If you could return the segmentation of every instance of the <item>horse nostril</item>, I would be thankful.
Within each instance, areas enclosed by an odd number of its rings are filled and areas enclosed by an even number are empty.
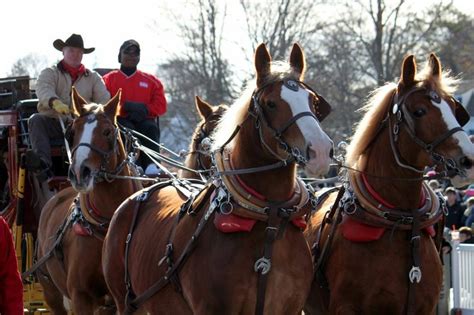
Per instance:
[[[462,159],[461,157],[460,164],[461,166],[466,169],[470,169],[472,166],[472,161],[467,157],[463,157]]]
[[[330,152],[329,153],[329,157],[332,159],[334,155],[334,148],[331,148]]]
[[[74,181],[75,181],[76,177],[74,172],[72,168],[73,167],[70,167],[68,173],[68,177],[71,182]]]
[[[81,176],[83,180],[84,180],[88,179],[91,174],[91,169],[89,167],[85,166],[83,166],[81,170]]]
[[[313,159],[316,157],[316,153],[315,151],[311,149],[311,145],[308,145],[306,151],[306,157],[308,160]]]

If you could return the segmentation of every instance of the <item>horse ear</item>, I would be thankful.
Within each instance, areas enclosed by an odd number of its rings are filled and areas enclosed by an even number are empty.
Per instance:
[[[119,89],[113,98],[108,101],[104,106],[104,111],[107,116],[115,123],[116,121],[116,117],[117,115],[121,97],[121,93],[122,91],[123,90]]]
[[[255,54],[255,62],[254,60],[257,76],[257,87],[261,87],[266,77],[269,75],[270,71],[271,56],[267,49],[266,45],[263,43],[257,47]]]
[[[303,80],[304,76],[305,68],[305,57],[302,49],[300,45],[296,43],[294,43],[290,54],[290,58],[289,61],[291,66],[296,72],[300,74],[299,80]]]
[[[87,102],[84,98],[80,96],[75,87],[76,86],[72,86],[71,94],[73,113],[77,116],[79,116],[84,113],[84,105],[88,103]]]
[[[196,107],[200,116],[204,119],[208,118],[213,112],[212,106],[204,101],[198,96],[197,97],[196,95],[195,100]]]
[[[431,73],[433,76],[438,78],[440,76],[441,70],[441,63],[438,57],[433,53],[431,53],[429,57],[429,65],[431,69]]]
[[[410,55],[406,57],[403,61],[400,80],[399,85],[401,85],[405,87],[411,87],[415,82],[415,77],[417,69],[414,55]]]

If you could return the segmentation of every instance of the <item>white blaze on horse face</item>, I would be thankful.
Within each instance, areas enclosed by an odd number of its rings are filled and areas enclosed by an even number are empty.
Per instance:
[[[328,136],[322,129],[318,121],[310,116],[303,116],[296,120],[296,123],[305,140],[306,145],[309,146],[309,160],[306,166],[307,166],[308,171],[314,174],[321,174],[327,172],[331,161],[330,152],[333,146],[332,140]],[[284,85],[282,85],[281,94],[281,98],[288,103],[293,115],[293,117],[303,112],[311,112],[310,104],[309,91],[300,87],[295,91],[288,88]],[[302,154],[306,155],[307,147],[303,148],[299,148]]]
[[[432,104],[439,109],[449,131],[450,130],[460,126],[453,113],[450,107],[443,98],[439,104],[432,101]],[[452,135],[457,141],[460,147],[463,152],[469,159],[474,160],[474,144],[470,140],[466,132],[457,132]]]
[[[91,151],[89,147],[81,145],[77,149],[75,153],[75,157],[73,163],[73,168],[76,174],[80,174],[80,167],[83,161],[87,159]],[[94,131],[98,123],[96,119],[94,121],[85,123],[81,137],[78,144],[82,143],[91,144],[92,139]]]

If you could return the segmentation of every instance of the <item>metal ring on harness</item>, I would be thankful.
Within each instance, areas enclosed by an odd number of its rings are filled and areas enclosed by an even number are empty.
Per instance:
[[[256,261],[254,265],[254,268],[255,272],[259,272],[263,275],[267,274],[270,271],[271,267],[271,261],[268,259],[264,257],[262,257]]]
[[[224,201],[226,202],[221,203],[220,208],[220,213],[226,215],[228,215],[232,213],[233,211],[233,204],[228,201]]]

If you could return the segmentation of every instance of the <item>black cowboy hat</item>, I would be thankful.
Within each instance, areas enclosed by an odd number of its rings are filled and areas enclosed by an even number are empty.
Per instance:
[[[84,48],[84,43],[81,35],[76,34],[72,34],[65,42],[60,39],[56,39],[53,43],[53,45],[57,50],[62,51],[64,47],[70,46],[71,47],[79,48],[83,49],[84,53],[84,54],[88,54],[94,51],[96,49],[94,48]]]

